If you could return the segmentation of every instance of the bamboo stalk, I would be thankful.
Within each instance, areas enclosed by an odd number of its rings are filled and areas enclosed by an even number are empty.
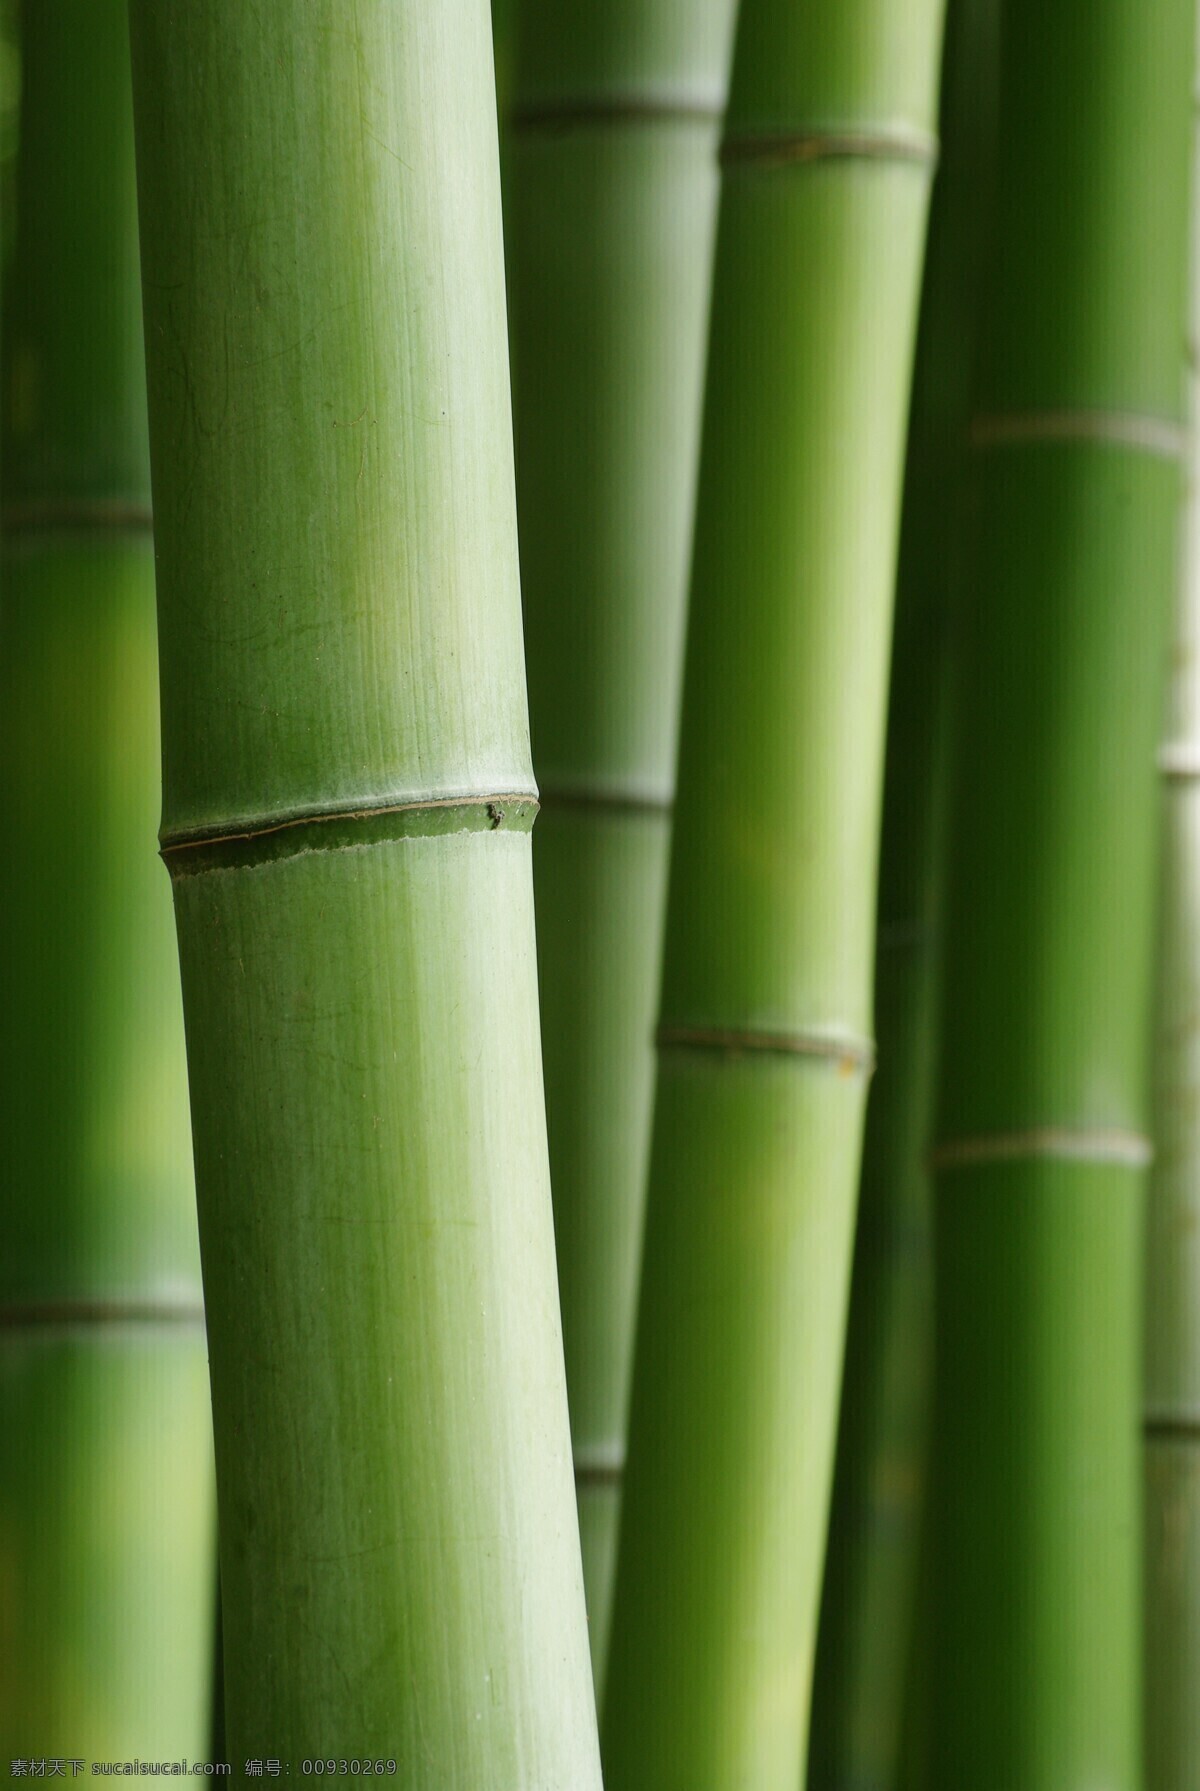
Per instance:
[[[876,858],[891,613],[905,428],[933,141],[940,6],[857,3],[838,11],[748,0],[739,16],[726,126],[670,878],[648,1213],[603,1738],[608,1791],[797,1787],[803,1768],[870,1040]]]
[[[14,177],[20,113],[20,57],[14,0],[0,0],[0,277],[6,278],[14,231],[15,212],[14,197]]]
[[[835,1473],[823,1587],[808,1768],[809,1791],[838,1787],[891,1788],[896,1783],[914,1618],[932,1388],[933,1254],[931,1191],[925,1161],[935,1088],[937,976],[945,822],[950,639],[961,566],[967,428],[999,16],[997,0],[954,0],[948,9],[942,83],[939,170],[933,192],[905,470],[884,788],[875,987],[879,1063],[868,1102]]]
[[[1196,1723],[1196,1687],[1200,1661],[1200,1249],[1195,1238],[1200,1219],[1200,1135],[1196,1097],[1200,1075],[1195,1018],[1200,992],[1200,612],[1200,506],[1197,483],[1200,422],[1200,134],[1193,100],[1192,192],[1188,414],[1188,487],[1182,572],[1178,596],[1165,743],[1160,753],[1164,819],[1158,940],[1159,960],[1154,1061],[1156,1158],[1149,1191],[1146,1263],[1144,1518],[1145,1791],[1183,1791],[1200,1780],[1200,1738]]]
[[[516,0],[491,0],[494,69],[498,116],[501,126],[508,112],[512,85],[512,69],[516,13]]]
[[[529,829],[534,811],[521,648],[495,111],[487,0],[213,7],[204,0],[134,0],[132,20],[160,596],[165,778],[163,849],[173,876],[184,993],[215,1409],[229,1746],[241,1752],[391,1758],[406,1786],[576,1791],[599,1783],[556,1290],[537,1019]]]
[[[534,761],[543,800],[534,856],[551,1172],[568,1386],[594,1675],[601,1694],[624,1449],[653,1076],[652,1038],[658,989],[687,575],[717,182],[716,147],[732,23],[730,0],[524,2],[507,155],[506,198],[521,558]]]
[[[23,119],[17,174],[18,226],[4,305],[2,602],[0,617],[0,1075],[4,1197],[0,1204],[0,1660],[0,1754],[8,1761],[52,1754],[105,1759],[206,1753],[213,1522],[208,1389],[192,1184],[183,1035],[168,889],[151,844],[159,794],[154,600],[127,30],[122,0],[60,0],[23,8]]]
[[[1153,8],[1009,0],[1004,20],[997,211],[975,422],[977,504],[950,870],[936,1189],[938,1298],[933,1783],[944,1788],[1130,1791],[1139,1784],[1139,1364],[1142,1204],[1149,1151],[1145,1108],[1156,832],[1154,757],[1180,512],[1191,0]]]

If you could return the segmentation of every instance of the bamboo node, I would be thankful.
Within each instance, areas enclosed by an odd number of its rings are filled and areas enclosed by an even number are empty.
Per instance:
[[[541,786],[540,791],[541,809],[556,808],[588,810],[620,814],[648,815],[655,817],[670,815],[673,805],[670,796],[602,788],[586,789],[573,789],[567,786]]]
[[[5,535],[60,533],[78,534],[131,533],[153,533],[152,512],[148,504],[123,500],[46,498],[14,501],[5,505],[0,513],[0,527]]]
[[[360,836],[374,825],[390,838],[447,831],[446,822],[460,821],[464,830],[496,830],[504,826],[528,832],[538,811],[538,800],[531,792],[464,795],[375,804],[356,808],[302,812],[228,831],[163,836],[159,850],[172,875],[187,875],[222,865],[254,863],[267,856],[282,856],[305,851],[331,851],[371,841]]]
[[[193,1326],[204,1327],[205,1315],[201,1302],[129,1299],[66,1298],[53,1300],[21,1301],[0,1305],[0,1331],[19,1331],[130,1323]]]
[[[1157,767],[1164,779],[1181,781],[1200,778],[1200,742],[1176,741],[1162,744],[1157,756]]]
[[[1143,1135],[1116,1129],[1043,1127],[947,1140],[932,1147],[927,1158],[927,1166],[935,1171],[992,1163],[1037,1160],[1061,1160],[1144,1168],[1153,1161],[1152,1141]]]
[[[1148,1440],[1200,1443],[1200,1413],[1189,1411],[1165,1411],[1150,1409],[1143,1416],[1143,1433]]]
[[[1116,411],[1051,409],[1040,411],[985,414],[973,418],[969,433],[972,447],[983,449],[1038,442],[1087,442],[1134,449],[1170,460],[1184,460],[1189,448],[1185,427],[1162,417]]]
[[[940,147],[936,136],[912,127],[894,126],[871,129],[732,132],[722,143],[719,152],[721,165],[749,165],[769,169],[834,161],[859,160],[912,164],[930,171],[936,164]]]
[[[506,128],[512,134],[563,134],[577,128],[607,128],[623,125],[717,125],[724,113],[718,102],[701,97],[691,99],[649,94],[559,98],[517,104],[507,113]]]
[[[598,1490],[608,1488],[619,1489],[622,1484],[625,1468],[625,1451],[619,1444],[608,1448],[577,1449],[574,1454],[574,1476],[577,1489]]]
[[[682,1049],[720,1052],[730,1056],[750,1052],[823,1059],[835,1063],[841,1075],[870,1074],[875,1064],[875,1046],[873,1041],[849,1035],[817,1032],[780,1033],[755,1030],[663,1024],[657,1030],[655,1043],[660,1050]]]

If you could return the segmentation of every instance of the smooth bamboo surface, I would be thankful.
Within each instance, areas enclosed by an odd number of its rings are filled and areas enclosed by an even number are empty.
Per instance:
[[[163,849],[173,875],[184,990],[217,1439],[227,1730],[233,1753],[394,1759],[405,1786],[588,1791],[598,1772],[556,1286],[539,1047],[529,829],[533,813],[520,624],[495,109],[487,0],[307,6],[276,0],[245,8],[135,0],[132,18],[160,600],[165,775]]]
[[[973,433],[977,490],[950,863],[939,1119],[935,1146],[938,1295],[932,1781],[939,1791],[1090,1791],[1140,1788],[1140,1296],[1157,819],[1155,763],[1180,526],[1192,0],[1147,8],[1010,0],[1004,18],[996,218]]]
[[[932,199],[906,461],[884,784],[875,991],[879,1060],[868,1102],[830,1529],[826,1553],[808,1768],[808,1791],[895,1791],[905,1697],[922,1693],[909,1679],[932,1399],[933,1271],[932,1199],[926,1159],[933,1110],[952,619],[961,579],[970,384],[988,179],[999,10],[996,0],[950,0],[943,62],[939,165]]]
[[[725,136],[668,906],[652,1155],[623,1509],[602,1735],[608,1791],[795,1790],[802,1781],[870,1044],[877,852],[888,665],[903,452],[935,122],[940,6],[858,4],[835,11],[748,0],[739,17]]]
[[[0,1756],[13,1759],[206,1756],[213,1552],[212,1451],[180,1000],[168,883],[153,848],[160,789],[156,643],[128,41],[123,0],[60,0],[22,9],[22,133],[17,175],[18,226],[4,304],[2,585],[0,599],[0,1039],[0,1439]]]
[[[716,151],[732,25],[731,0],[522,1],[507,142],[505,188],[522,581],[534,765],[543,799],[534,850],[542,1024],[559,1279],[593,1669],[601,1693],[624,1448],[654,1069],[652,1040],[656,1008],[717,179]]]
[[[1183,1791],[1200,1781],[1200,1729],[1196,1721],[1196,1688],[1200,1680],[1200,1288],[1200,1048],[1196,1020],[1200,1002],[1200,514],[1197,485],[1200,432],[1200,230],[1200,136],[1193,111],[1193,133],[1188,416],[1188,483],[1182,571],[1177,603],[1165,737],[1159,760],[1163,778],[1163,836],[1158,938],[1159,964],[1154,1061],[1156,1154],[1149,1192],[1146,1261],[1144,1524],[1145,1791]]]

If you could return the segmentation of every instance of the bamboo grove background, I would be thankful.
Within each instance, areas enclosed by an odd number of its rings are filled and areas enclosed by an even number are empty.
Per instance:
[[[1200,1766],[1200,1176],[1194,1035],[1198,968],[1195,14],[1178,0],[493,0],[2,0],[0,50],[0,1763],[228,1758],[236,1775],[391,1772],[414,1788],[644,1791],[1194,1791]]]

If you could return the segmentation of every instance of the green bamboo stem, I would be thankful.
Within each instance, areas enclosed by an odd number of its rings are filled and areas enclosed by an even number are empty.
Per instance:
[[[730,0],[523,1],[507,151],[506,204],[521,558],[534,762],[543,799],[534,852],[550,1156],[567,1374],[594,1674],[601,1693],[624,1447],[653,1079],[652,1038],[657,998],[686,593],[717,182],[716,149],[732,21]]]
[[[516,11],[516,0],[491,0],[491,9],[493,40],[493,55],[498,116],[502,126],[508,111],[511,93]]]
[[[123,0],[63,0],[23,8],[23,123],[17,175],[19,222],[4,307],[2,604],[0,615],[0,1078],[5,1197],[0,1202],[0,1537],[0,1757],[202,1757],[206,1752],[213,1542],[211,1441],[180,1004],[168,888],[152,846],[159,796],[158,692],[128,43]]]
[[[960,572],[966,438],[998,13],[997,0],[953,0],[948,11],[942,85],[939,171],[932,198],[906,462],[884,785],[875,992],[879,1063],[868,1102],[830,1529],[826,1554],[808,1769],[808,1790],[892,1791],[896,1781],[913,1624],[932,1388],[933,1296],[932,1204],[925,1160],[935,1086],[935,1029],[945,804],[951,618]]]
[[[1200,1736],[1196,1721],[1196,1687],[1200,1664],[1200,1288],[1200,1061],[1196,1023],[1200,991],[1200,614],[1200,494],[1197,482],[1200,435],[1200,134],[1194,111],[1188,403],[1188,494],[1165,742],[1161,752],[1164,821],[1158,940],[1159,964],[1154,1061],[1156,1157],[1149,1192],[1146,1263],[1144,1518],[1145,1791],[1183,1791],[1200,1781]]]
[[[215,7],[204,0],[134,0],[132,19],[159,580],[165,774],[163,848],[173,877],[184,992],[216,1428],[228,1738],[233,1754],[391,1758],[405,1786],[586,1791],[599,1777],[556,1291],[538,1034],[529,830],[534,810],[521,645],[493,74],[486,0]]]
[[[906,415],[933,143],[940,5],[855,4],[838,10],[747,0],[739,17],[725,137],[668,907],[648,1213],[603,1736],[608,1791],[794,1790],[802,1778],[870,1042],[877,842],[892,601]]]
[[[1147,1159],[1146,1080],[1156,848],[1155,758],[1180,509],[1192,0],[1147,9],[1125,0],[1099,11],[1072,0],[1009,0],[1004,19],[996,218],[974,431],[977,499],[950,862],[939,1118],[935,1149],[938,1300],[933,1785],[980,1791],[1132,1791],[1141,1784],[1139,1634],[1139,1389],[1142,1211]]]

